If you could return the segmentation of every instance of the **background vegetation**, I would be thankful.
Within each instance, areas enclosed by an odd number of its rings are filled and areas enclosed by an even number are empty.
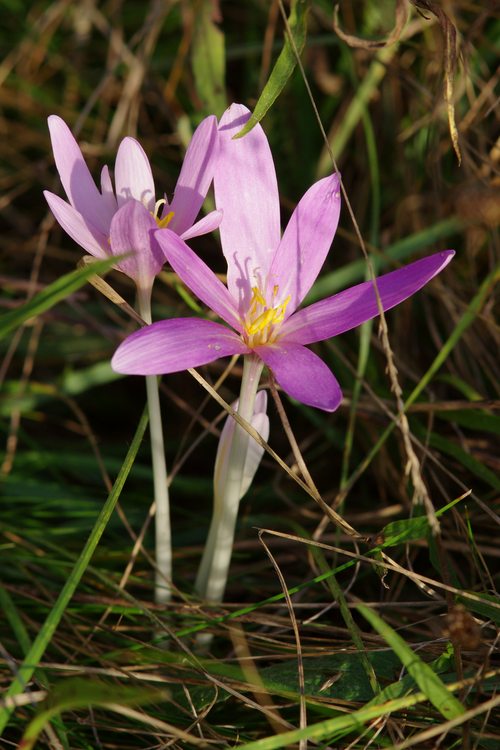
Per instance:
[[[498,277],[500,166],[498,131],[499,4],[462,0],[341,3],[335,29],[331,1],[294,2],[175,0],[81,2],[2,0],[0,84],[1,428],[4,451],[1,465],[0,650],[2,746],[62,748],[241,747],[421,748],[499,747],[496,652],[500,602],[496,596],[498,498],[498,327],[493,316],[493,291]],[[267,93],[276,98],[263,120],[274,153],[281,193],[283,224],[306,187],[338,164],[356,223],[344,206],[335,242],[310,299],[317,299],[365,278],[368,272],[356,228],[379,272],[450,246],[458,252],[452,264],[422,292],[387,315],[390,351],[372,325],[317,346],[343,386],[345,401],[331,416],[287,401],[284,405],[303,458],[320,494],[366,541],[355,541],[348,530],[329,521],[322,507],[267,455],[242,508],[226,603],[214,612],[192,597],[192,587],[210,517],[212,469],[222,410],[187,373],[165,377],[162,385],[175,530],[175,600],[167,609],[152,606],[151,476],[147,441],[140,442],[145,395],[142,379],[117,377],[108,365],[117,342],[137,324],[73,272],[82,253],[49,216],[41,189],[60,190],[46,127],[46,116],[57,112],[73,128],[95,177],[103,163],[112,164],[121,137],[137,135],[151,160],[158,190],[171,194],[191,131],[202,118],[238,100],[253,109],[270,77]],[[155,319],[199,309],[167,269],[155,286]],[[271,446],[301,476],[275,406],[271,406]],[[217,237],[204,237],[194,246],[213,268],[225,272]],[[132,305],[133,288],[126,278],[112,271],[106,280]],[[200,627],[216,634],[209,653],[195,653],[193,637]],[[220,390],[229,403],[236,397],[241,370],[236,365]],[[386,373],[391,355],[403,394],[399,406]],[[213,384],[225,366],[219,362],[200,371]],[[288,32],[294,35],[274,68]],[[397,418],[405,401],[407,422]]]

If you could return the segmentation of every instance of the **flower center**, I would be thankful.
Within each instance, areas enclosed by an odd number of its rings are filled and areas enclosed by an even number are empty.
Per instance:
[[[166,199],[159,199],[155,204],[154,212],[150,212],[156,222],[159,229],[166,228],[173,218],[175,213],[172,211],[168,212],[161,220],[159,217],[159,213],[162,206],[166,204]]]
[[[277,334],[275,327],[283,321],[286,309],[291,298],[291,294],[280,304],[273,306],[269,306],[261,290],[257,287],[252,287],[252,298],[248,311],[245,316],[244,325],[245,330],[244,335],[246,341],[249,346],[257,346],[273,342]],[[278,284],[273,287],[273,300],[277,297],[279,289]]]

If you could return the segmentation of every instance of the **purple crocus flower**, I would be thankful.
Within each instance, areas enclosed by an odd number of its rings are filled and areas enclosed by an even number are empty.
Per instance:
[[[115,191],[108,167],[104,166],[101,173],[101,191],[96,186],[77,143],[68,127],[60,117],[52,115],[48,120],[55,162],[69,203],[49,191],[43,192],[55,217],[63,229],[90,254],[99,258],[133,252],[132,256],[117,262],[117,268],[132,278],[140,288],[149,288],[165,262],[165,257],[153,236],[153,231],[166,226],[185,240],[211,231],[219,225],[222,214],[216,210],[194,223],[212,181],[214,164],[218,146],[216,117],[211,116],[204,119],[195,132],[187,150],[171,204],[164,198],[156,200],[153,176],[148,159],[142,147],[134,138],[125,137],[120,144],[115,161]]]
[[[111,365],[118,372],[130,374],[165,374],[203,365],[222,357],[237,354],[254,354],[266,364],[283,390],[298,401],[328,411],[335,411],[343,397],[339,384],[325,363],[306,346],[345,332],[378,315],[379,309],[373,282],[367,281],[302,309],[297,309],[314,282],[323,264],[337,227],[340,209],[339,179],[336,174],[316,182],[300,200],[282,237],[280,233],[279,197],[274,166],[267,139],[259,125],[240,140],[232,140],[247,120],[250,112],[242,105],[234,104],[224,114],[219,125],[220,150],[214,177],[216,205],[224,214],[220,229],[223,250],[228,266],[226,287],[198,256],[178,237],[168,229],[155,232],[156,238],[171,265],[183,282],[231,328],[209,320],[192,318],[159,321],[132,334],[118,347]],[[427,257],[377,278],[377,288],[383,309],[388,310],[420,289],[449,263],[455,252],[448,250]]]

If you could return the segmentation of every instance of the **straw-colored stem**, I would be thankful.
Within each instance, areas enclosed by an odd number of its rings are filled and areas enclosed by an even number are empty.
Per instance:
[[[162,604],[169,602],[171,598],[172,561],[171,533],[168,483],[159,395],[158,378],[154,376],[146,376],[146,384],[149,418],[155,505],[156,506],[155,523],[156,566],[155,579],[155,603]],[[151,289],[138,289],[138,306],[140,315],[147,323],[151,323]]]

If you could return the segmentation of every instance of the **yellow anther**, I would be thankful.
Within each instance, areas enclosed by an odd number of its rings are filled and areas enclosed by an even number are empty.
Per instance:
[[[249,325],[247,329],[249,334],[253,335],[258,332],[263,330],[271,323],[274,316],[275,311],[272,309],[268,309],[263,312],[254,322]]]
[[[258,287],[252,287],[253,296],[252,297],[252,302],[258,302],[256,303],[263,305],[261,306],[266,306],[266,301]]]
[[[275,284],[273,288],[273,297],[276,297],[278,293],[279,289],[279,285]]]
[[[161,219],[157,218],[159,217],[157,216],[154,217],[156,221],[157,225],[159,229],[166,228],[171,221],[174,216],[174,211],[170,211],[166,216]]]

